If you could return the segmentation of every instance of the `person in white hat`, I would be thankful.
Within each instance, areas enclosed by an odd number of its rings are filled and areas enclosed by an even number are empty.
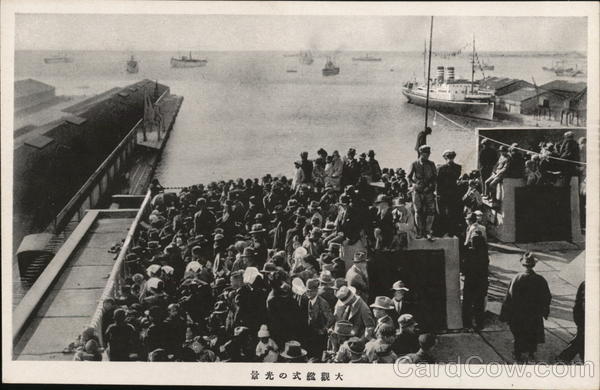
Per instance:
[[[270,338],[270,333],[266,324],[261,325],[257,335],[259,340],[256,347],[256,356],[259,361],[266,362],[276,362],[278,358],[279,354],[279,348],[273,339]]]
[[[414,312],[415,308],[413,304],[405,298],[406,294],[410,291],[409,289],[402,280],[397,280],[393,285],[391,289],[393,292],[393,296],[392,300],[393,310],[390,311],[390,315],[394,321],[395,324],[401,315]]]

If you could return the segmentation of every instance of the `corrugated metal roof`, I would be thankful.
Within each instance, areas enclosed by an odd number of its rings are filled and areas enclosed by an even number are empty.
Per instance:
[[[485,79],[480,82],[480,88],[489,89],[498,89],[503,88],[512,84],[519,82],[526,82],[523,80],[509,78],[491,77]]]
[[[587,87],[587,83],[583,82],[573,83],[568,81],[562,80],[555,80],[542,85],[541,88],[546,90],[565,91],[569,92],[578,93],[582,91]]]
[[[42,92],[53,91],[55,88],[52,86],[36,80],[32,79],[25,79],[14,82],[15,90],[14,97],[18,98]]]

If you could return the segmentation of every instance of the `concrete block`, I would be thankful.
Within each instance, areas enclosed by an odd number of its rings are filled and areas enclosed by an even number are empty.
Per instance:
[[[422,239],[409,239],[407,249],[410,250],[444,250],[445,272],[446,300],[447,325],[448,329],[458,329],[462,328],[462,320],[460,279],[459,260],[459,245],[458,238],[453,237],[451,238],[437,238],[433,241]]]
[[[97,288],[95,289],[57,290],[51,291],[47,299],[46,298],[36,314],[37,317],[87,317],[91,318],[95,311],[97,304],[103,292],[103,288]]]
[[[14,351],[15,355],[26,355],[57,354],[62,352],[69,342],[74,341],[81,332],[89,323],[89,317],[84,317],[41,318],[34,318],[15,347]]]
[[[107,282],[107,275],[109,275],[113,267],[111,266],[82,266],[80,267],[69,267],[65,269],[53,289],[55,290],[64,289],[98,288],[104,288]]]
[[[70,263],[70,266],[77,266],[100,265],[111,266],[115,263],[114,258],[117,255],[114,253],[109,253],[107,248],[100,248],[88,247],[84,246],[78,249],[76,258]]]
[[[462,333],[460,334],[446,334],[438,336],[438,342],[434,348],[433,353],[438,363],[481,364],[493,362],[502,363],[504,362],[501,356],[496,353],[483,339],[478,333]]]

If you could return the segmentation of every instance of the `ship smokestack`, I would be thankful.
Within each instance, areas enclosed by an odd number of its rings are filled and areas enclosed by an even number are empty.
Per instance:
[[[454,81],[455,79],[454,67],[447,67],[447,80],[450,81]]]
[[[444,67],[442,66],[438,66],[437,69],[437,80],[439,83],[443,83],[444,81]]]

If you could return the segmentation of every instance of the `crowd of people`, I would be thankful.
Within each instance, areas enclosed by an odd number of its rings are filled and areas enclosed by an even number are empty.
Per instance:
[[[386,258],[405,249],[409,240],[458,235],[461,245],[461,271],[464,276],[463,323],[465,328],[483,329],[489,265],[485,217],[482,211],[481,180],[489,181],[496,171],[477,170],[463,175],[451,149],[441,154],[446,162],[438,167],[430,160],[431,148],[422,142],[417,145],[418,157],[408,170],[381,168],[373,151],[356,156],[356,150],[351,148],[343,159],[336,150],[330,155],[321,148],[312,162],[306,152],[301,153],[293,178],[265,176],[260,179],[242,179],[195,185],[171,193],[155,180],[151,183],[152,207],[125,259],[125,274],[118,294],[104,301],[100,336],[93,327],[85,330],[79,338],[75,360],[101,360],[103,349],[110,361],[171,361],[391,363],[399,359],[405,362],[434,362],[435,329],[419,329],[423,311],[419,295]],[[539,297],[545,303],[548,295]]]

